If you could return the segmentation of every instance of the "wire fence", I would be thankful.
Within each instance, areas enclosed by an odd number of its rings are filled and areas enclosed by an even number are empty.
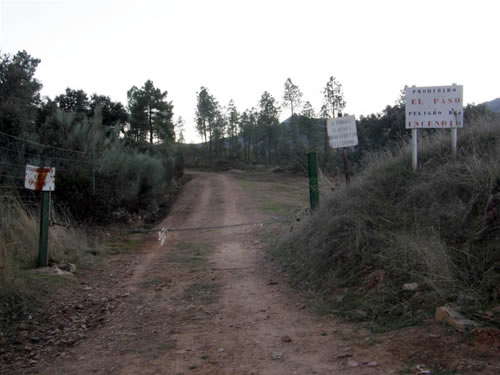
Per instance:
[[[20,156],[22,155],[25,159],[26,157],[31,158],[37,158],[51,160],[62,161],[66,161],[74,163],[84,164],[89,165],[87,164],[92,164],[92,160],[86,160],[71,158],[62,157],[50,155],[37,154],[35,153],[25,151],[17,150],[1,146],[0,145],[0,150],[3,150]]]
[[[27,165],[13,163],[9,162],[3,161],[0,160],[0,165],[6,165],[10,166],[19,167],[25,168],[26,166]]]
[[[26,143],[47,148],[68,152],[80,154],[88,154],[87,152],[83,151],[77,150],[46,144],[41,143],[23,138],[16,136],[11,135],[0,131],[0,135],[2,135],[11,139],[13,139],[19,142]]]
[[[100,155],[102,152],[89,152],[42,143],[5,133],[0,131],[0,141],[5,141],[0,147],[0,192],[8,190],[14,191],[24,189],[23,183],[24,177],[16,174],[21,174],[21,168],[23,175],[27,164],[50,164],[50,167],[62,168],[64,170],[73,166],[88,169],[88,174],[95,178],[96,164],[96,155]],[[34,148],[29,146],[35,146],[42,150],[33,150]]]

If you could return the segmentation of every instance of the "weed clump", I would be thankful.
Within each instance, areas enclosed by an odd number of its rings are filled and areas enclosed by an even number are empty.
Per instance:
[[[27,316],[40,300],[40,296],[47,293],[44,286],[47,282],[41,282],[42,275],[36,275],[27,270],[37,267],[38,259],[39,229],[39,211],[25,204],[15,195],[8,194],[0,198],[0,326]],[[83,227],[63,226],[51,226],[49,230],[49,262],[54,263],[78,263],[79,267],[85,264],[85,259],[90,257],[90,252],[97,253],[96,236],[88,233]],[[53,218],[60,222],[71,223],[70,219],[54,213]]]
[[[290,274],[292,283],[298,287],[316,291],[324,297],[323,312],[336,312],[351,319],[369,321],[380,327],[396,327],[411,325],[429,316],[439,304],[448,302],[463,303],[465,311],[498,302],[500,280],[498,247],[500,241],[500,124],[498,120],[478,120],[460,132],[457,158],[451,156],[449,132],[437,133],[421,141],[419,152],[419,170],[415,172],[411,167],[411,150],[409,145],[404,145],[395,153],[368,154],[364,159],[362,172],[354,179],[349,187],[338,189],[323,199],[322,206],[315,214],[293,230],[283,234],[270,255]],[[416,282],[417,290],[409,290],[403,285]]]

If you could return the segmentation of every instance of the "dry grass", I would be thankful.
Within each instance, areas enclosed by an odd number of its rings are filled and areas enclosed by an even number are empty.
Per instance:
[[[13,195],[2,198],[0,207],[0,320],[7,315],[14,316],[20,312],[27,310],[27,306],[36,302],[37,286],[30,278],[30,274],[23,271],[37,266],[38,259],[39,229],[39,212],[26,207]],[[49,230],[49,260],[56,263],[69,262],[81,265],[89,256],[89,249],[96,247],[94,237],[88,235],[84,229],[71,227],[51,226]],[[59,222],[68,222],[68,218],[62,218],[55,215],[54,219]]]
[[[38,259],[39,229],[39,211],[28,208],[12,195],[7,203],[2,204],[0,211],[0,225],[1,229],[0,236],[0,264],[6,265],[1,268],[4,275],[8,275],[15,268],[23,269],[36,267]],[[94,246],[85,230],[73,227],[55,226],[49,226],[49,256],[50,260],[57,263],[62,262],[77,262],[81,254],[86,252]],[[59,215],[53,214],[54,221],[66,223],[70,222],[67,217],[63,218]]]
[[[363,320],[395,322],[399,319],[401,324],[408,325],[426,316],[437,304],[456,300],[465,294],[478,306],[491,303],[500,278],[498,273],[499,257],[494,250],[499,240],[500,208],[500,125],[498,121],[478,121],[459,133],[459,156],[455,160],[450,153],[449,131],[422,140],[419,153],[420,170],[412,172],[410,146],[404,144],[396,154],[387,153],[371,154],[365,158],[363,171],[353,180],[351,186],[338,188],[322,201],[322,207],[314,215],[292,231],[286,230],[271,255],[288,271],[294,284],[329,296],[329,309]],[[416,281],[421,286],[417,299],[412,299],[415,293],[402,293],[402,284]],[[370,279],[376,271],[383,279],[371,284]],[[340,293],[347,298],[332,298]],[[358,314],[353,313],[360,309],[364,310]]]
[[[233,175],[241,187],[247,191],[260,209],[265,213],[271,216],[284,216],[293,215],[297,212],[301,212],[309,206],[308,184],[306,178],[294,177],[280,173],[274,173],[266,171],[252,172],[245,171]]]

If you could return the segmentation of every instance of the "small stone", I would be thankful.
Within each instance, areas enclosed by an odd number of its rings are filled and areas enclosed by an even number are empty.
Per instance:
[[[369,362],[365,364],[365,366],[370,367],[375,367],[379,366],[379,363],[374,361],[373,362]]]
[[[355,314],[356,318],[361,319],[362,319],[366,318],[368,314],[364,311],[360,309],[359,309],[355,311]]]
[[[220,352],[224,352],[226,350],[224,348],[220,348],[216,351]]]
[[[286,336],[282,336],[281,339],[281,341],[284,342],[288,343],[292,341],[292,339],[288,336],[284,335]]]
[[[359,365],[359,363],[358,362],[353,360],[350,358],[348,358],[347,363],[348,366],[353,367],[358,367]]]
[[[280,360],[282,358],[283,354],[283,352],[273,352],[271,356],[272,360]]]
[[[458,330],[463,330],[467,327],[474,327],[478,325],[469,319],[465,319],[462,315],[449,306],[442,306],[437,308],[436,307],[435,320],[438,321],[442,321],[454,327]]]
[[[403,290],[410,291],[414,291],[418,290],[419,287],[418,283],[412,282],[414,283],[405,283],[403,286]]]
[[[76,265],[72,263],[68,263],[67,267],[69,268],[67,270],[72,273],[75,273],[77,268],[76,269]]]
[[[431,374],[431,371],[428,369],[427,369],[425,365],[421,364],[420,364],[416,366],[417,374]]]
[[[339,355],[337,355],[337,358],[340,359],[351,357],[352,357],[353,354],[348,352],[347,353],[343,353]]]

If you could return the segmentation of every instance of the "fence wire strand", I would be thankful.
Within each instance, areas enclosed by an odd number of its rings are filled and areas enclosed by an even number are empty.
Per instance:
[[[31,144],[35,145],[54,149],[63,151],[76,153],[83,154],[87,154],[86,152],[82,151],[65,148],[41,143],[29,140],[19,137],[8,134],[0,131],[0,135],[4,135],[5,136],[16,140],[20,142],[30,143]]]

